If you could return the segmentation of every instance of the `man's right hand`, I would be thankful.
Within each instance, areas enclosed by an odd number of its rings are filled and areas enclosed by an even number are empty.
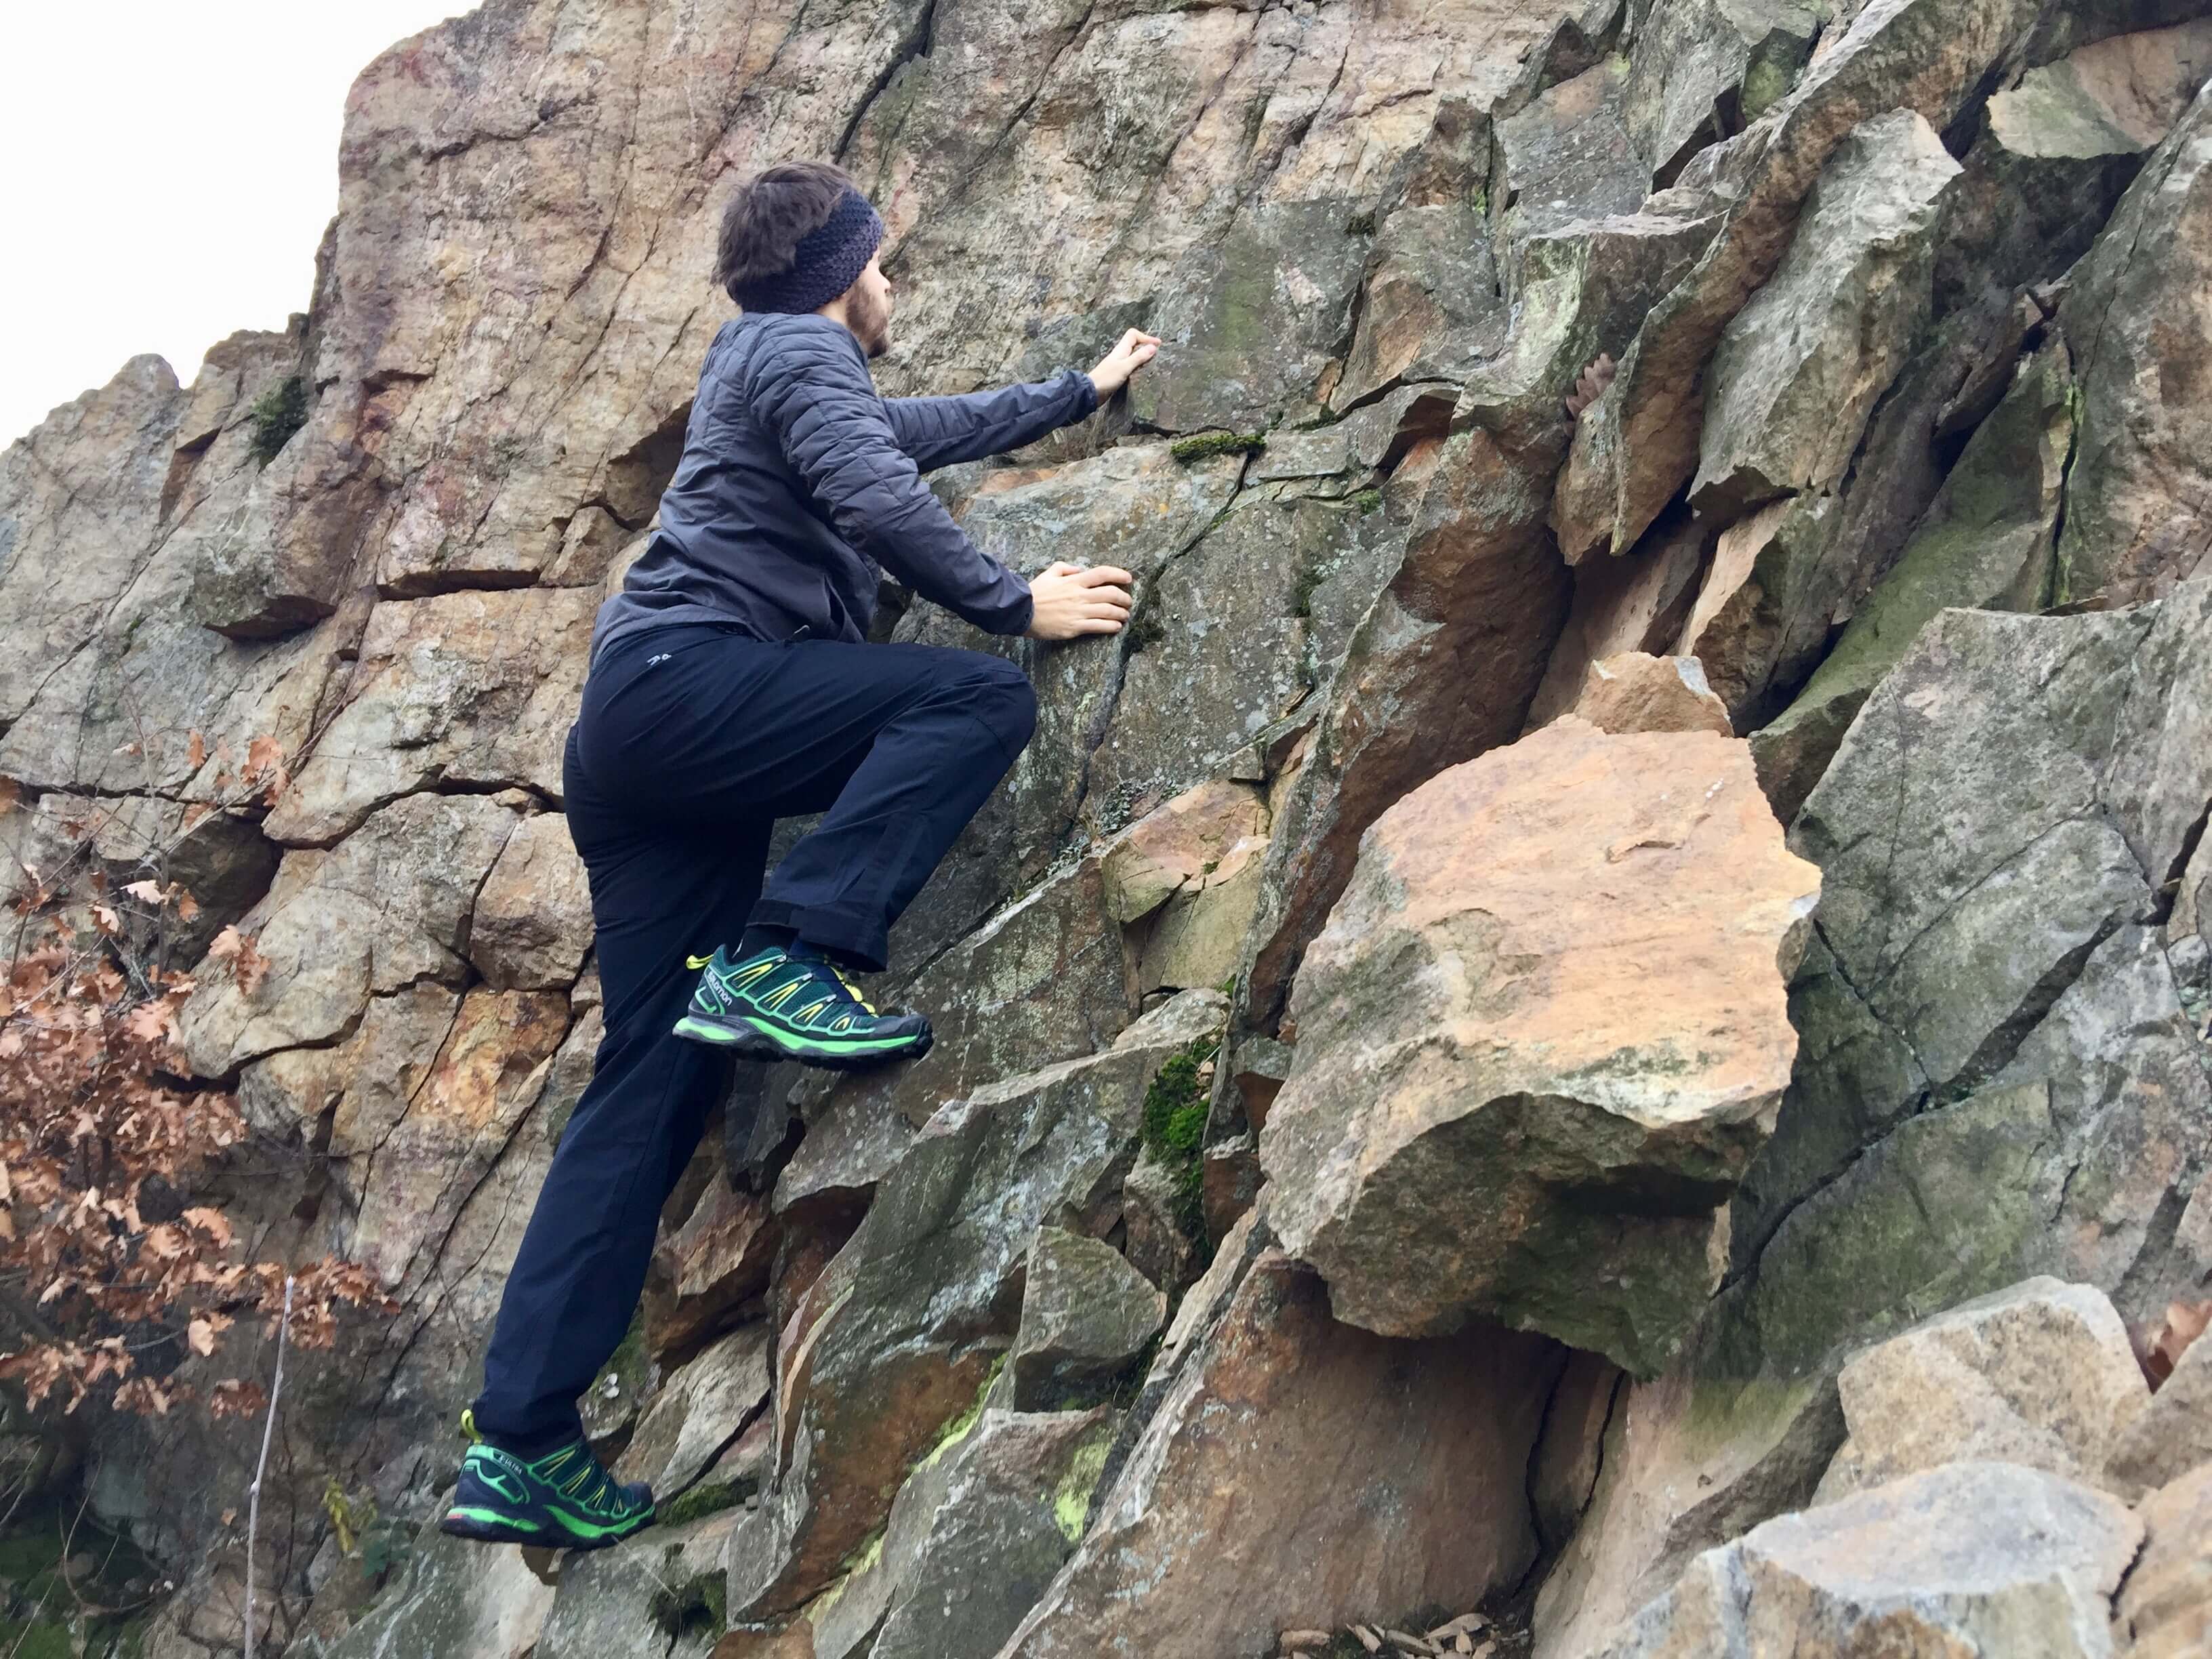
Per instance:
[[[1041,641],[1063,641],[1090,635],[1111,635],[1120,632],[1127,620],[1133,601],[1128,589],[1133,580],[1131,573],[1115,566],[1085,567],[1058,562],[1030,580],[1034,614],[1025,636]]]

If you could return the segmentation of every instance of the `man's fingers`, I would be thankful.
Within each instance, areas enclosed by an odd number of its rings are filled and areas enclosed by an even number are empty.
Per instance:
[[[1041,574],[1046,576],[1062,577],[1074,574],[1081,567],[1067,562],[1054,562]]]
[[[1131,585],[1134,579],[1130,572],[1117,567],[1093,566],[1073,571],[1075,576],[1084,586],[1091,586],[1110,584],[1124,586]]]
[[[1079,620],[1074,625],[1076,635],[1109,635],[1121,632],[1124,623],[1120,618],[1088,617]]]

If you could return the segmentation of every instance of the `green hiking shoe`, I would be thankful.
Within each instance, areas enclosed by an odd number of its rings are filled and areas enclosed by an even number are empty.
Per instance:
[[[462,1431],[471,1439],[453,1495],[440,1528],[449,1534],[482,1541],[586,1551],[609,1547],[653,1524],[656,1510],[648,1486],[617,1484],[581,1440],[529,1462],[484,1442],[476,1434],[471,1413],[464,1413]]]
[[[720,946],[708,959],[689,958],[687,964],[703,969],[688,1011],[673,1028],[675,1034],[757,1058],[792,1060],[830,1070],[857,1070],[925,1054],[933,1040],[927,1021],[915,1013],[883,1014],[864,998],[833,963],[804,950],[768,949],[732,964]]]

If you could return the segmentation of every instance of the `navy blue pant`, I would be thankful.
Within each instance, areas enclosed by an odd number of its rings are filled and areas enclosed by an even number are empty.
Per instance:
[[[643,1285],[660,1212],[732,1079],[727,1054],[672,1035],[697,976],[684,960],[734,942],[748,922],[779,926],[872,969],[885,965],[888,931],[1029,740],[1036,720],[1032,688],[1018,665],[982,653],[917,646],[761,641],[722,626],[679,625],[632,637],[592,667],[565,755],[565,811],[589,879],[606,1026],[592,1077],[566,1126],[507,1283],[474,1412],[480,1432],[526,1456],[567,1442],[580,1431],[574,1401],[622,1341]],[[763,882],[775,819],[820,811],[824,817]]]

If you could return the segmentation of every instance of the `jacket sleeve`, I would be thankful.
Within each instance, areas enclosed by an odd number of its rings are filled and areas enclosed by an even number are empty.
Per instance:
[[[1087,373],[1072,368],[1047,380],[960,395],[884,399],[885,416],[896,441],[921,472],[1018,448],[1066,424],[1087,417],[1098,405],[1097,389]]]
[[[754,359],[746,375],[747,400],[840,535],[915,591],[988,632],[1012,635],[1027,629],[1034,609],[1027,583],[975,547],[920,476],[915,460],[900,447],[856,344],[810,330],[770,343]]]

